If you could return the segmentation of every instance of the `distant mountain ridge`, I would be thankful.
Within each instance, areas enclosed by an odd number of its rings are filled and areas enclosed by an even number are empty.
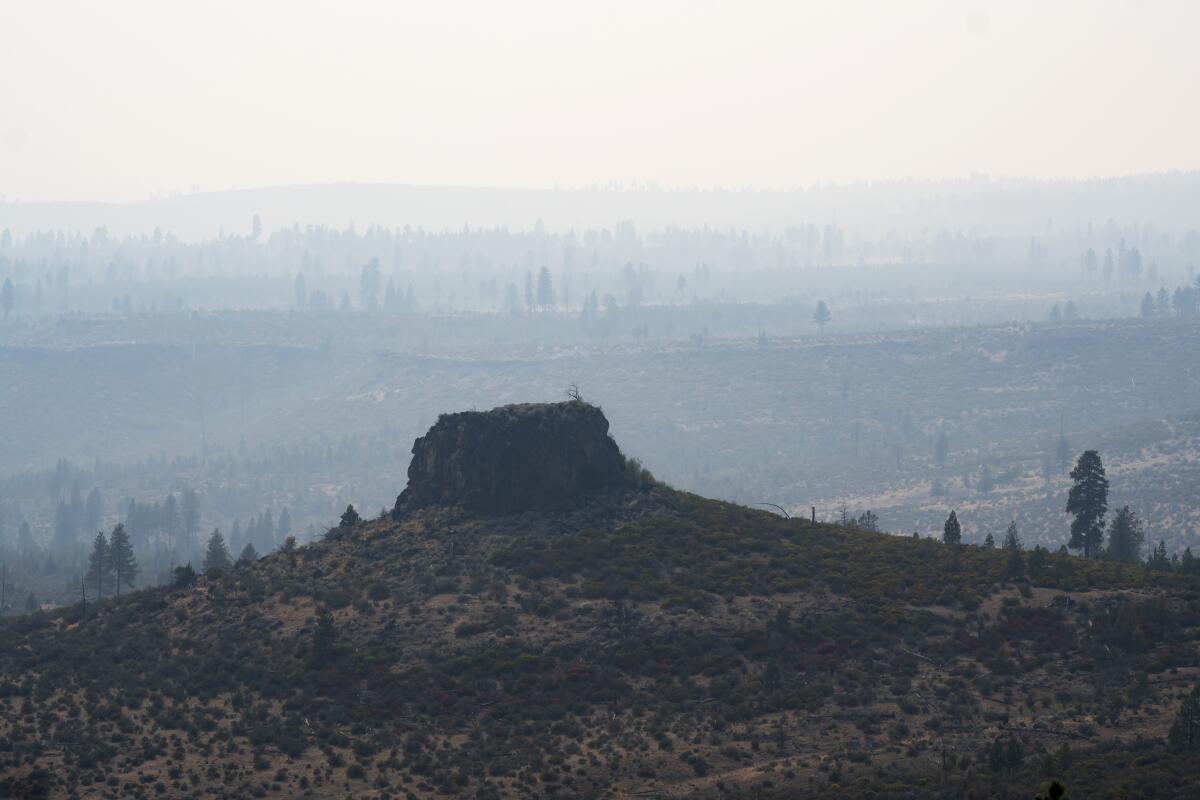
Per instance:
[[[890,181],[788,190],[719,189],[591,188],[578,189],[453,187],[359,183],[341,183],[202,192],[128,203],[76,202],[0,202],[0,226],[20,235],[37,230],[91,231],[102,225],[113,235],[149,234],[157,227],[188,240],[212,239],[222,235],[249,235],[253,214],[261,217],[264,232],[297,225],[419,227],[432,230],[489,227],[531,230],[540,222],[550,231],[608,227],[627,220],[642,229],[661,229],[674,226],[778,231],[795,224],[833,224],[868,235],[931,229],[972,230],[1003,236],[1043,231],[1047,225],[1103,224],[1111,218],[1121,222],[1152,222],[1159,228],[1191,228],[1200,224],[1200,171],[1077,181],[1047,181],[975,178],[956,181]]]

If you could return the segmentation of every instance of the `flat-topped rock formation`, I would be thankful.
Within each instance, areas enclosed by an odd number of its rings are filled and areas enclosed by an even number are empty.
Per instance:
[[[560,510],[581,506],[589,497],[626,484],[625,459],[609,433],[609,422],[599,408],[577,399],[566,402],[510,405],[488,410],[443,414],[427,433],[415,441],[408,473],[408,486],[397,499],[396,512],[432,506],[457,506],[488,513],[510,513],[533,509]]]

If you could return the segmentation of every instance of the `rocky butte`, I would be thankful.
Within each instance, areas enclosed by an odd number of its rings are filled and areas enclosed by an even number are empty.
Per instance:
[[[395,515],[430,506],[460,506],[477,513],[511,513],[532,510],[564,510],[579,507],[595,496],[628,485],[626,460],[609,434],[609,423],[600,408],[577,399],[569,402],[507,405],[490,410],[443,414],[424,436],[414,440],[407,487],[397,498]]]

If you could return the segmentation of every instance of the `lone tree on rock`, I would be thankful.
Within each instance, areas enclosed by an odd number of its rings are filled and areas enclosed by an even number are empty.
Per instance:
[[[957,517],[956,513],[953,509],[945,523],[943,531],[943,543],[951,545],[957,545],[961,544],[961,527]]]
[[[1085,559],[1100,555],[1104,533],[1104,518],[1106,513],[1109,485],[1099,453],[1095,449],[1082,452],[1070,476],[1074,483],[1069,492],[1066,512],[1075,515],[1071,525],[1071,537],[1067,546],[1073,549],[1082,549]]]

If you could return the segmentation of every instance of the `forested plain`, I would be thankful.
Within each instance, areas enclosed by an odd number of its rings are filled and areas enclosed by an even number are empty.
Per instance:
[[[1056,549],[1067,539],[1067,473],[1081,450],[1098,449],[1110,471],[1114,506],[1136,509],[1149,541],[1177,554],[1197,545],[1199,517],[1188,488],[1195,484],[1200,423],[1195,355],[1200,327],[1195,270],[1200,248],[1195,231],[1111,220],[1004,236],[945,230],[868,235],[829,224],[798,224],[772,232],[701,228],[640,230],[630,223],[583,231],[528,230],[292,227],[267,232],[256,216],[241,233],[188,242],[160,229],[133,236],[57,231],[0,236],[0,284],[4,284],[0,350],[5,412],[0,419],[0,550],[6,571],[2,603],[12,613],[45,601],[75,602],[95,534],[123,522],[132,535],[144,583],[165,581],[176,565],[202,561],[204,543],[217,528],[236,554],[249,542],[261,555],[293,535],[301,542],[320,537],[350,502],[369,515],[389,505],[403,486],[412,442],[441,412],[560,397],[571,384],[604,408],[625,448],[673,486],[745,504],[772,503],[795,515],[835,522],[858,520],[867,511],[885,532],[936,534],[952,507],[962,520],[965,542],[999,541],[1011,521],[1027,543]]]

